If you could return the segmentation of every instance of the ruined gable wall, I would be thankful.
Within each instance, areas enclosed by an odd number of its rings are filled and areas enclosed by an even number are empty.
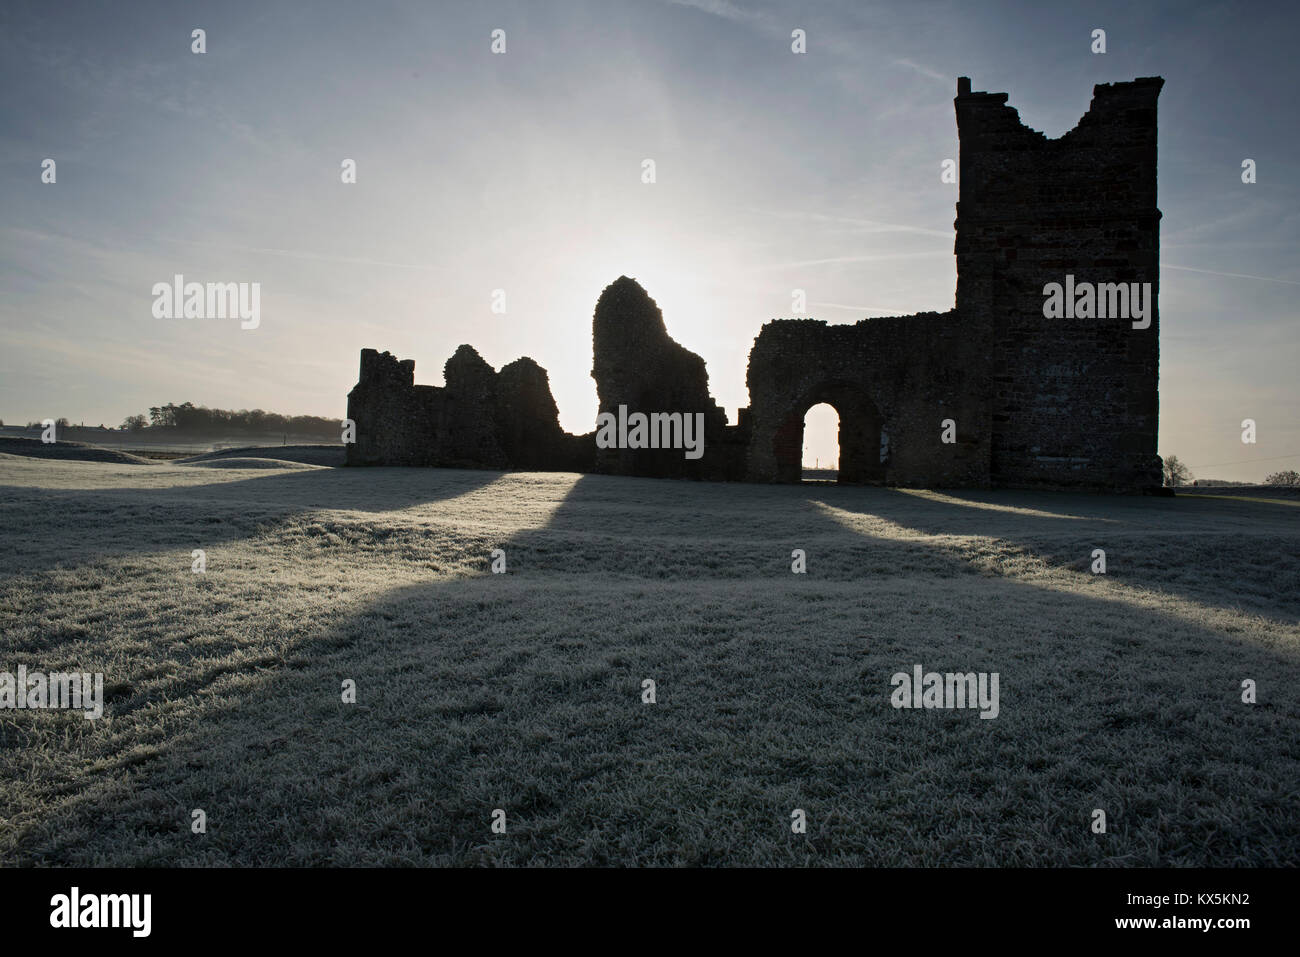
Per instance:
[[[1158,414],[1158,366],[1159,212],[1156,205],[1156,103],[1163,81],[1157,77],[1096,86],[1091,107],[1076,128],[1055,141],[1023,126],[1005,94],[973,93],[963,77],[955,103],[961,148],[956,250],[958,262],[957,309],[973,334],[986,337],[992,349],[991,479],[996,485],[1085,485],[1135,488],[1160,485],[1160,463],[1156,453]],[[1127,319],[1045,319],[1043,285],[1063,281],[1067,272],[1086,282],[1151,282],[1153,299],[1151,327],[1135,331]]]
[[[628,413],[703,413],[705,425],[704,457],[688,461],[680,449],[596,449],[596,470],[616,474],[668,477],[719,478],[735,477],[736,441],[727,426],[726,416],[710,395],[705,361],[669,337],[660,309],[638,283],[624,275],[603,290],[593,316],[593,378],[596,382],[600,413],[618,414],[618,407],[626,404]]]
[[[574,436],[564,432],[559,423],[558,408],[551,392],[547,372],[529,357],[523,357],[505,366],[497,373],[495,416],[498,442],[512,468],[546,470],[587,471],[594,467],[594,435]]]
[[[435,464],[453,467],[484,468],[506,468],[509,463],[498,442],[496,422],[496,372],[472,347],[462,344],[444,366],[445,401],[442,405],[437,458]]]

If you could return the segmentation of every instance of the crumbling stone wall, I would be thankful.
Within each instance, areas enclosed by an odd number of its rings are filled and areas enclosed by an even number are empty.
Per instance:
[[[753,481],[798,482],[802,476],[803,418],[811,406],[826,401],[839,415],[840,482],[915,485],[987,485],[989,460],[987,363],[984,347],[968,336],[959,316],[951,312],[864,320],[852,325],[831,325],[815,320],[779,320],[765,324],[751,352],[747,376],[752,427],[747,477]],[[955,443],[942,442],[942,422],[953,419]]]
[[[751,403],[732,426],[709,394],[705,362],[669,337],[660,309],[639,284],[623,275],[602,292],[593,315],[593,369],[601,411],[701,413],[705,423],[704,457],[690,461],[680,449],[596,449],[593,435],[563,433],[545,371],[527,358],[496,372],[466,345],[447,362],[444,388],[413,385],[413,362],[363,349],[360,381],[349,396],[349,415],[357,424],[357,444],[349,449],[348,463],[591,470],[620,474],[786,482],[800,481],[804,415],[812,405],[828,401],[840,414],[840,481],[925,486],[1034,485],[1158,489],[1158,307],[1159,211],[1156,206],[1156,101],[1164,80],[1153,78],[1095,86],[1093,103],[1076,128],[1055,141],[1023,126],[1004,95],[971,91],[969,78],[960,78],[955,105],[961,149],[956,226],[957,292],[954,310],[833,325],[814,320],[777,320],[763,325],[750,356],[747,377]],[[1045,284],[1064,282],[1067,273],[1084,283],[1151,283],[1150,327],[1135,330],[1129,318],[1049,319],[1043,314]],[[943,441],[950,420],[955,441]]]
[[[589,471],[594,467],[594,435],[575,436],[563,431],[559,424],[557,406],[550,389],[547,371],[530,358],[524,357],[506,365],[497,373],[495,415],[498,441],[510,466],[515,469],[536,470]]]
[[[445,387],[414,385],[414,362],[370,349],[362,350],[359,382],[348,396],[348,417],[356,423],[356,441],[347,447],[348,465],[392,465],[589,471],[593,465],[591,436],[572,436],[562,431],[546,371],[526,356],[496,371],[471,347],[462,344],[444,366]]]
[[[360,359],[359,381],[349,394],[347,417],[356,424],[356,440],[346,447],[348,465],[380,464],[387,465],[432,465],[431,458],[421,454],[427,447],[415,439],[415,432],[428,432],[432,424],[418,415],[414,392],[414,360],[400,360],[388,352],[380,353],[373,349],[362,349]]]
[[[1164,80],[1153,78],[1095,86],[1093,103],[1076,128],[1055,141],[1023,126],[1004,94],[971,92],[969,79],[960,78],[955,103],[961,149],[956,251],[958,269],[957,306],[950,314],[864,320],[850,327],[782,320],[765,325],[751,354],[748,373],[753,429],[746,476],[755,481],[798,481],[805,414],[810,405],[828,401],[840,415],[840,480],[912,485],[1081,486],[1154,490],[1161,485],[1161,464],[1156,452],[1158,416],[1158,224],[1156,201],[1156,100]],[[1044,316],[1044,286],[1065,281],[1067,273],[1090,283],[1151,283],[1150,327],[1136,330],[1129,318],[1050,319]],[[940,422],[952,419],[956,443],[941,442]]]
[[[496,417],[496,372],[472,347],[462,344],[444,366],[445,388],[439,393],[434,393],[434,387],[418,387],[418,395],[437,407],[437,453],[441,461],[449,465],[468,467],[504,468],[508,463],[499,441]]]
[[[681,449],[596,449],[597,472],[660,477],[739,477],[743,449],[728,431],[726,415],[710,395],[705,360],[681,346],[669,336],[659,306],[635,280],[623,275],[601,292],[593,318],[593,378],[596,382],[600,413],[618,415],[621,404],[631,412],[703,413],[705,431],[704,456],[697,460],[686,459]]]

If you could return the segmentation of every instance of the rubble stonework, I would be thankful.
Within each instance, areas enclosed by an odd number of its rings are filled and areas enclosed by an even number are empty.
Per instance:
[[[1054,140],[1025,127],[1003,93],[971,92],[968,78],[960,78],[955,103],[960,149],[955,249],[958,278],[953,310],[832,325],[812,319],[770,321],[756,338],[746,374],[751,404],[732,425],[709,394],[705,361],[670,338],[655,300],[625,275],[603,290],[593,316],[593,368],[601,411],[702,413],[705,433],[704,457],[690,460],[676,450],[596,448],[594,433],[575,437],[561,430],[545,370],[525,357],[496,372],[469,346],[461,346],[446,366],[445,388],[413,385],[413,362],[363,349],[360,380],[349,396],[349,417],[357,423],[357,443],[348,449],[349,464],[430,465],[596,471],[620,474],[784,482],[800,481],[804,415],[814,404],[829,402],[840,414],[840,482],[933,486],[1069,486],[1145,490],[1162,484],[1158,453],[1159,210],[1156,205],[1156,102],[1164,80],[1155,77],[1095,86],[1092,104],[1075,129]],[[1082,283],[1151,283],[1149,326],[1136,329],[1128,318],[1045,319],[1044,287],[1071,275]]]
[[[659,307],[636,281],[623,275],[603,291],[597,303],[593,319],[593,377],[597,385],[599,412],[618,416],[620,404],[633,412],[700,413],[704,416],[704,456],[698,460],[686,461],[681,450],[613,448],[596,450],[596,471],[609,473],[660,477],[741,478],[743,444],[738,444],[733,432],[729,432],[725,413],[710,396],[705,361],[670,338]],[[729,452],[732,463],[722,461]]]
[[[977,324],[990,348],[990,483],[995,484],[1096,484],[1123,487],[1161,486],[1162,465],[1157,453],[1159,325],[1159,210],[1157,206],[1157,101],[1164,80],[1153,77],[1095,86],[1091,106],[1075,128],[1054,141],[1022,125],[1006,94],[971,93],[969,79],[959,80],[956,110],[961,149],[959,172],[962,193],[956,218],[957,309]],[[1062,281],[1067,273],[1091,282],[1150,282],[1153,295],[1150,328],[1134,330],[1126,320],[1057,320],[1043,318],[1043,284]]]
[[[975,486],[988,484],[987,411],[988,407],[987,352],[955,312],[862,320],[854,325],[830,325],[818,320],[778,320],[765,324],[750,354],[747,378],[751,399],[751,426],[747,478],[753,481],[799,482],[802,468],[803,419],[810,406],[824,402],[834,406],[839,416],[839,477],[842,482],[911,485]],[[942,421],[952,419],[955,443],[941,443]]]
[[[592,436],[573,436],[562,431],[546,371],[528,358],[518,359],[497,372],[472,348],[463,344],[444,366],[445,387],[414,385],[414,362],[370,349],[361,350],[360,380],[348,396],[348,417],[356,423],[356,442],[347,446],[348,465],[389,465],[589,471],[594,463],[588,452]]]

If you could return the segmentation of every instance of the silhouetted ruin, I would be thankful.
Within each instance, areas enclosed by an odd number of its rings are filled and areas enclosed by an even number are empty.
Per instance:
[[[705,360],[678,344],[668,335],[661,312],[656,303],[637,282],[623,275],[600,294],[593,320],[593,376],[597,385],[600,412],[617,416],[620,404],[633,411],[650,412],[703,413],[705,455],[699,460],[687,460],[679,449],[596,449],[596,471],[612,474],[743,479],[743,445],[728,428],[726,415],[709,394]],[[731,458],[724,462],[724,452]]]
[[[701,458],[631,440],[622,447],[597,448],[599,431],[576,437],[561,431],[546,371],[525,357],[495,372],[471,347],[462,345],[445,367],[445,388],[413,384],[414,362],[363,349],[360,380],[349,396],[348,415],[358,427],[348,463],[590,471],[635,475],[797,483],[801,479],[804,415],[823,401],[839,413],[839,481],[917,486],[1066,486],[1153,491],[1161,486],[1161,461],[1157,455],[1159,234],[1156,172],[1157,106],[1161,77],[1095,86],[1092,104],[1075,128],[1054,141],[1024,126],[1004,93],[971,92],[969,79],[960,77],[955,102],[960,148],[955,250],[958,276],[954,310],[833,325],[814,319],[776,320],[764,324],[750,354],[747,376],[750,404],[731,426],[709,393],[705,362],[669,337],[659,308],[640,285],[623,275],[602,292],[593,318],[593,370],[601,416],[620,417],[621,438],[628,413],[661,414],[648,431],[669,434],[669,414],[701,418],[704,440]],[[1049,318],[1050,284],[1057,284],[1067,311]]]
[[[463,344],[444,366],[445,387],[414,385],[414,360],[405,360],[371,349],[362,349],[360,380],[349,395],[348,416],[356,425],[356,442],[347,446],[348,465],[372,464],[479,468],[589,471],[593,463],[591,436],[572,436],[561,430],[546,371],[529,358],[520,358],[497,372],[471,347]]]

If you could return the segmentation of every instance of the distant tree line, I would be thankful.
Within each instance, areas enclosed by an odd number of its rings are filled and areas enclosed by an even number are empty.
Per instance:
[[[59,417],[55,422],[56,428],[61,430],[73,428],[68,418],[64,417]],[[35,422],[29,421],[26,426],[28,430],[40,429],[44,428],[44,422]],[[0,426],[2,426],[3,422],[0,422]]]
[[[1203,479],[1196,482],[1187,466],[1174,455],[1168,455],[1163,457],[1164,467],[1164,485],[1172,487],[1191,485],[1251,485],[1255,483],[1249,482]],[[1266,486],[1300,486],[1300,472],[1293,470],[1285,470],[1267,475],[1262,482]]]
[[[316,416],[288,416],[259,409],[239,411],[207,408],[187,402],[178,405],[171,403],[149,409],[148,417],[142,414],[128,416],[122,423],[122,428],[135,432],[151,430],[209,434],[242,433],[269,433],[276,432],[338,438],[342,428],[341,420]]]

